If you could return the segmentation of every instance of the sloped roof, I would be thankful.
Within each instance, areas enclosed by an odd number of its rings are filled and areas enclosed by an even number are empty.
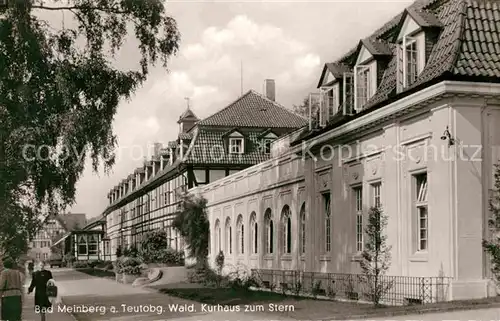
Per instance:
[[[483,80],[500,81],[500,45],[499,41],[500,35],[500,4],[494,0],[435,0],[427,2],[427,4],[417,3],[388,23],[383,30],[382,34],[378,31],[370,37],[380,37],[390,29],[399,26],[406,13],[418,13],[422,19],[432,20],[434,16],[442,27],[440,34],[428,58],[424,68],[415,82],[407,90],[420,86],[446,75],[454,76],[479,77]],[[367,104],[365,108],[370,108],[388,99],[396,91],[396,72],[397,67],[396,56],[394,47],[392,58],[385,71],[376,93]],[[350,60],[348,56],[344,56],[336,63],[343,63]],[[427,25],[436,25],[437,21],[428,21]],[[354,56],[355,51],[349,53]]]
[[[402,21],[406,16],[406,14],[410,15],[411,17],[419,26],[424,27],[442,27],[442,24],[438,18],[432,13],[428,11],[424,10],[420,9],[422,8],[408,7],[403,14],[403,18]]]
[[[500,2],[496,0],[423,0],[414,2],[411,6],[389,21],[367,38],[371,42],[375,40],[388,42],[393,52],[376,92],[364,107],[364,113],[372,109],[409,94],[421,88],[443,80],[460,80],[490,82],[500,82],[500,17]],[[396,93],[397,67],[396,46],[390,42],[395,40],[406,15],[410,15],[419,24],[423,27],[439,27],[436,31],[436,40],[426,60],[424,68],[413,84],[400,93]],[[360,45],[356,46],[333,64],[342,64],[352,68],[356,61]],[[328,126],[321,131],[325,131],[336,126],[332,121]],[[314,136],[318,132],[311,132],[302,138]],[[349,121],[345,118],[342,122]]]
[[[200,129],[196,138],[196,142],[193,144],[192,148],[183,162],[190,164],[224,164],[247,165],[253,165],[268,160],[270,156],[263,153],[263,147],[259,138],[261,131],[257,130],[249,132],[245,132],[245,153],[241,154],[229,154],[223,144],[225,134],[228,132],[224,130],[215,130],[208,128]]]
[[[86,224],[86,214],[82,213],[68,213],[66,214],[59,214],[54,216],[55,219],[58,220],[63,227],[67,232],[73,231],[76,228],[83,228]]]
[[[391,47],[387,42],[376,39],[366,38],[368,39],[363,39],[360,43],[360,45],[364,45],[369,52],[374,56],[381,55],[392,55],[392,51]]]
[[[104,223],[105,221],[105,219],[103,215],[99,215],[99,216],[91,218],[92,219],[88,220],[84,228],[85,229],[86,229],[95,225],[99,223]]]
[[[180,133],[179,134],[179,139],[183,140],[187,140],[192,139],[192,135],[193,136],[191,132],[187,133],[182,132]]]
[[[303,117],[296,114],[277,103],[252,90],[250,90],[223,109],[216,113],[198,122],[198,126],[212,126],[235,127],[257,127],[290,128],[297,128],[305,125],[308,121]]]
[[[188,120],[186,119],[198,121],[199,120],[198,118],[190,108],[187,108],[184,112],[179,118],[178,122],[181,122],[183,120]]]

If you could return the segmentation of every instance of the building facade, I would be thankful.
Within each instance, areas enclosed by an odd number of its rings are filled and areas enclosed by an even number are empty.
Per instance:
[[[81,261],[85,262],[92,261],[107,261],[111,260],[109,242],[106,236],[105,218],[103,216],[99,216],[88,221],[87,224],[80,229],[76,229],[66,233],[60,239],[53,243],[52,250],[57,249],[64,255],[72,255],[75,259],[75,261]]]
[[[86,215],[81,213],[68,213],[66,214],[61,214],[49,216],[41,229],[35,236],[29,245],[28,256],[32,259],[38,261],[44,261],[49,259],[53,253],[59,255],[63,254],[53,250],[52,246],[66,234],[76,229],[79,229],[84,227],[86,223]]]
[[[325,64],[318,86],[320,99],[319,116],[306,127],[274,142],[272,159],[191,191],[207,198],[211,232],[211,262],[219,251],[223,251],[228,266],[239,264],[255,269],[305,272],[343,274],[360,273],[359,261],[366,241],[364,230],[370,207],[379,207],[388,217],[387,233],[392,255],[392,262],[388,275],[402,277],[438,277],[451,279],[444,299],[464,299],[486,297],[491,289],[489,261],[482,248],[482,240],[490,237],[488,199],[493,180],[493,165],[500,161],[500,47],[492,39],[500,38],[494,17],[500,15],[500,10],[493,1],[418,1],[364,40],[336,62]]]
[[[305,125],[308,120],[286,109],[275,101],[275,85],[273,80],[266,80],[266,96],[251,90],[218,112],[202,120],[198,119],[189,107],[179,120],[179,134],[177,139],[164,146],[156,145],[156,151],[151,160],[145,162],[143,167],[138,168],[109,193],[110,205],[104,212],[111,253],[114,259],[118,247],[138,246],[145,233],[154,229],[165,229],[170,238],[172,249],[180,250],[184,248],[182,241],[171,225],[173,219],[180,208],[181,195],[191,188],[208,184],[256,164],[269,159],[271,142],[277,138]]]

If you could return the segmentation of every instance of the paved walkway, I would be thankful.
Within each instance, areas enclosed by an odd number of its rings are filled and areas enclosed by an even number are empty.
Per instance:
[[[53,272],[67,311],[73,308],[73,314],[78,321],[94,320],[105,321],[120,321],[135,320],[140,321],[181,320],[192,321],[196,320],[205,321],[239,320],[246,321],[271,320],[294,320],[289,318],[280,318],[275,316],[240,312],[213,312],[205,308],[200,303],[169,296],[165,294],[158,293],[156,290],[144,288],[135,288],[130,285],[120,284],[110,279],[93,277],[77,271],[65,271],[60,273]]]
[[[34,295],[33,293],[29,295],[27,293],[31,280],[32,279],[28,278],[25,283],[24,288],[24,292],[25,294],[23,300],[23,321],[39,321],[42,317],[34,311]],[[71,314],[62,312],[63,305],[54,306],[51,312],[46,314],[46,321],[75,321],[75,318]]]
[[[119,284],[112,280],[90,276],[73,270],[54,270],[53,273],[64,301],[64,308],[68,311],[72,308],[74,317],[79,321],[153,321],[171,320],[194,321],[255,321],[286,320],[297,321],[291,316],[286,313],[278,314],[242,312],[214,312],[206,310],[200,303],[173,297],[145,288],[134,288],[129,285]],[[488,309],[402,316],[374,318],[370,318],[365,320],[423,321],[464,320],[500,320],[500,309]],[[309,312],[302,311],[300,319],[307,320],[329,320],[324,310],[321,317],[317,305],[312,305]],[[48,316],[47,321],[71,321],[69,313],[58,315]],[[25,320],[40,320],[32,317],[26,314]]]

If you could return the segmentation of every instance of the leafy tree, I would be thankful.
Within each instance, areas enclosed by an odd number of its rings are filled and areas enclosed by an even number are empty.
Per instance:
[[[0,247],[10,250],[15,245],[17,252],[26,250],[27,240],[32,237],[38,228],[35,222],[47,211],[58,213],[65,207],[74,203],[75,195],[75,186],[84,168],[84,160],[90,156],[94,172],[103,164],[106,173],[114,163],[114,148],[117,142],[112,130],[112,121],[121,101],[129,99],[148,77],[149,67],[161,61],[166,69],[169,58],[177,53],[180,36],[174,19],[167,15],[163,0],[138,1],[134,0],[75,0],[46,2],[42,0],[9,0],[7,5],[0,8],[0,123],[0,217],[3,222],[10,222],[0,227]],[[130,70],[118,69],[112,60],[129,35],[138,39],[138,51],[137,68]],[[66,13],[66,17],[73,17],[74,23],[66,25],[57,18],[57,23],[46,21],[41,18],[43,12]]]
[[[500,286],[500,164],[494,164],[494,186],[490,193],[489,207],[491,215],[488,223],[491,236],[489,240],[483,240],[482,244],[485,251],[489,254],[491,262],[491,269],[495,282]]]
[[[379,207],[372,207],[369,212],[367,225],[365,229],[365,234],[367,238],[364,251],[362,253],[362,259],[360,263],[362,271],[368,289],[367,293],[371,301],[378,307],[382,298],[388,292],[392,286],[392,282],[388,282],[383,278],[389,268],[391,259],[391,247],[387,243],[387,237],[385,233],[388,218]]]
[[[306,96],[300,105],[293,105],[293,111],[298,114],[304,117],[309,118],[309,110],[310,100],[309,96]],[[319,103],[318,99],[314,99],[314,95],[311,100],[312,112],[313,117],[316,117],[316,115],[319,111]]]
[[[166,231],[162,230],[155,230],[146,234],[144,239],[141,242],[140,250],[138,252],[139,256],[143,261],[145,263],[163,263],[165,256],[166,251],[170,248],[170,242],[169,237]]]
[[[173,221],[173,226],[180,234],[187,244],[190,258],[195,258],[199,267],[207,267],[207,261],[209,241],[209,222],[206,210],[207,199],[201,197],[197,197],[187,194],[189,195],[184,195],[181,205],[181,211],[176,216]]]

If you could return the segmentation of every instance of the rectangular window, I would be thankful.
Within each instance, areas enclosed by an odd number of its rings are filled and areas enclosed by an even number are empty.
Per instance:
[[[355,206],[356,224],[356,251],[358,252],[362,252],[364,247],[363,244],[363,215],[362,192],[362,187],[355,187],[353,190]]]
[[[346,115],[352,115],[355,113],[354,104],[354,74],[352,73],[344,73],[343,78],[343,114]]]
[[[371,185],[372,189],[372,206],[375,207],[380,208],[381,206],[381,184],[382,183],[378,182]]]
[[[428,184],[427,181],[427,173],[423,173],[414,176],[414,180],[416,189],[415,202],[417,217],[417,251],[428,251],[428,216],[427,193]]]
[[[371,96],[371,78],[370,67],[362,65],[360,66],[355,66],[355,110],[359,112],[367,102]]]
[[[417,78],[418,74],[417,67],[417,44],[416,40],[412,39],[407,39],[406,36],[404,40],[405,44],[404,46],[405,50],[405,69],[406,67],[405,76],[406,86],[409,86],[414,83]]]
[[[229,152],[233,154],[242,154],[243,152],[243,138],[230,138],[229,141]]]
[[[325,126],[333,115],[335,115],[337,108],[337,100],[336,93],[333,87],[324,87],[320,89],[320,125]]]
[[[271,152],[271,144],[273,140],[269,139],[264,139],[263,142],[263,150],[265,154],[270,154]]]
[[[326,193],[322,194],[323,201],[323,205],[325,221],[325,252],[330,252],[331,250],[331,197],[330,193]]]

